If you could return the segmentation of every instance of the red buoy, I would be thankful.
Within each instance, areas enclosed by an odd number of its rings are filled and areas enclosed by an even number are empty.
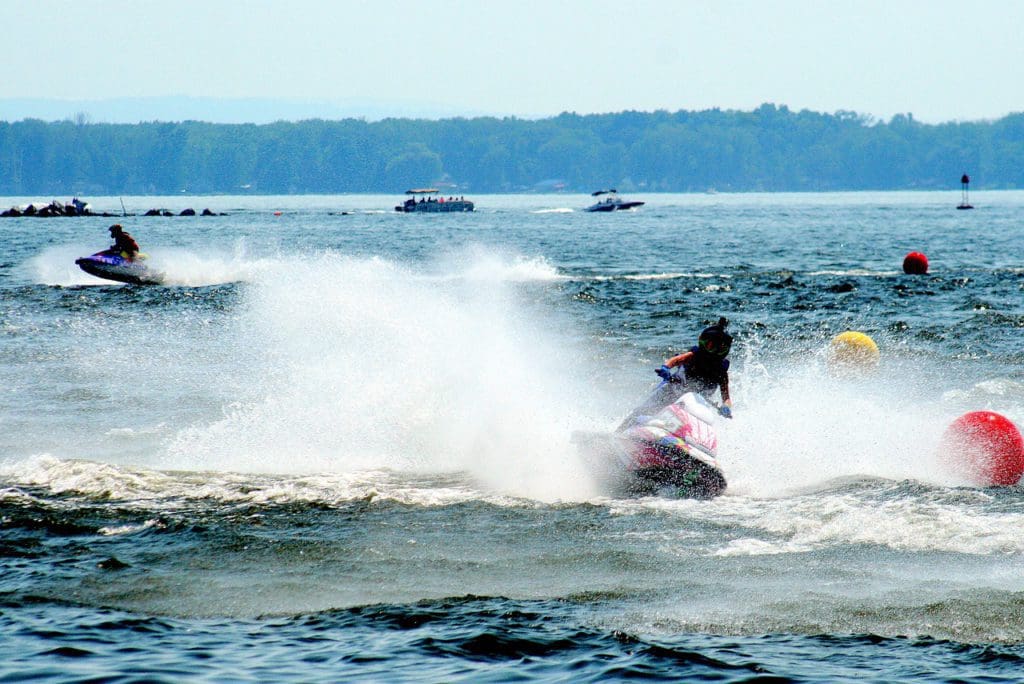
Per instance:
[[[1016,484],[1024,473],[1024,439],[1014,423],[1001,415],[990,411],[978,411],[964,414],[950,425],[944,433],[941,445],[943,461],[951,468],[981,486],[1008,486]]]
[[[907,253],[903,261],[903,271],[907,274],[922,275],[927,273],[928,269],[928,260],[925,254],[915,251]]]

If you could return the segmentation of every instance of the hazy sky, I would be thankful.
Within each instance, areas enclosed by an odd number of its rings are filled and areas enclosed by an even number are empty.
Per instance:
[[[403,107],[438,106],[455,113],[544,116],[570,110],[581,113],[665,109],[751,109],[765,102],[824,112],[846,109],[883,118],[908,112],[924,122],[993,118],[1024,109],[1024,0],[615,0],[339,0],[238,1],[234,0],[0,0],[5,35],[0,44],[0,98],[110,98],[175,95],[389,102],[399,116]]]

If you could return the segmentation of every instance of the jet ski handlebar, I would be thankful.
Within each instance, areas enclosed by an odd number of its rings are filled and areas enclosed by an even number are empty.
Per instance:
[[[685,379],[681,372],[681,368],[673,369],[663,365],[654,372],[663,380],[659,388],[667,384],[685,384]],[[721,415],[727,418],[732,418],[731,408],[726,405],[720,405],[709,400],[706,402]]]

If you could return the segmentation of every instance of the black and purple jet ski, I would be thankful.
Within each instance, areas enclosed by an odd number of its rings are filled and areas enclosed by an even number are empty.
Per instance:
[[[97,277],[118,282],[134,284],[162,284],[166,275],[155,270],[147,264],[147,257],[141,254],[133,259],[127,258],[123,253],[110,250],[106,250],[87,256],[76,259],[75,263],[85,272]]]

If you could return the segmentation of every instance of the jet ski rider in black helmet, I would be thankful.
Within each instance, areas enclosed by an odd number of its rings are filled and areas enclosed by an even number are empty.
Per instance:
[[[719,410],[723,416],[732,418],[728,376],[729,360],[726,358],[730,351],[733,338],[726,330],[728,323],[727,318],[721,317],[717,324],[705,328],[700,334],[696,345],[686,352],[666,360],[664,365],[655,372],[668,382],[682,382],[688,389],[701,394],[710,399],[716,388],[721,392],[722,404]],[[673,374],[672,369],[682,366],[682,377]]]

